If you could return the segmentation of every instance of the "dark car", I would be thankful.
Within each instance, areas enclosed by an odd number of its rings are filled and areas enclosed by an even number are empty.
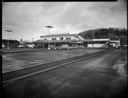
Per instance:
[[[121,45],[117,48],[122,49],[127,49],[127,45]]]

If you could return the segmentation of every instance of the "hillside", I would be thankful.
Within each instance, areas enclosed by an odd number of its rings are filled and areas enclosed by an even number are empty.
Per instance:
[[[84,38],[86,39],[90,39],[95,38],[96,39],[105,38],[116,39],[120,39],[121,41],[122,42],[126,44],[127,44],[127,29],[122,28],[124,29],[116,28],[102,28],[98,29],[94,29],[86,31],[80,32],[79,35]]]

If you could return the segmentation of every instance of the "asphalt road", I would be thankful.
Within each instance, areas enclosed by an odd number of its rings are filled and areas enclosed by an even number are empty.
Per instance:
[[[77,98],[81,97],[85,98],[122,98],[120,97],[125,98],[122,96],[125,96],[126,92],[127,79],[125,75],[119,75],[121,74],[117,70],[113,69],[113,67],[115,63],[122,51],[115,50],[111,50],[109,51],[93,57],[86,60],[84,60],[70,64],[67,65],[63,67],[61,67],[55,70],[50,71],[45,73],[41,73],[30,77],[14,81],[12,83],[4,84],[3,85],[3,98]]]
[[[64,59],[73,57],[82,55],[87,54],[88,54],[104,50],[105,49],[74,49],[70,50],[45,50],[39,51],[37,50],[29,52],[25,51],[27,52],[12,53],[4,54],[2,57],[2,73],[4,73],[12,71],[26,68],[36,66],[38,65],[47,63],[55,61],[62,60]]]
[[[97,52],[89,54],[85,54],[80,56],[76,56],[74,57],[61,60],[47,63],[43,64],[40,64],[36,66],[26,68],[18,70],[11,71],[9,72],[3,73],[3,81],[4,81],[3,83],[7,82],[14,81],[20,78],[21,79],[25,77],[26,77],[30,76],[34,74],[34,75],[40,73],[55,69],[61,67],[62,67],[68,64],[80,61],[80,60],[84,60],[92,57],[98,55],[102,54],[106,52],[107,52],[107,50],[105,51],[106,50],[98,52]]]

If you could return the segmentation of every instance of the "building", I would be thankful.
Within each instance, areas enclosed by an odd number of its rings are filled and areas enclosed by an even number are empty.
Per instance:
[[[48,48],[49,45],[60,46],[64,44],[66,44],[73,47],[79,47],[84,46],[85,42],[84,44],[84,39],[80,36],[77,34],[72,34],[67,33],[63,34],[54,34],[42,36],[40,36],[40,39],[35,42],[34,42],[36,47]]]
[[[34,48],[35,46],[36,45],[32,42],[28,41],[21,41],[19,46],[17,47],[22,48]]]
[[[92,47],[99,48],[103,47],[101,48],[118,48],[120,45],[120,40],[112,40],[108,38],[104,39],[91,39],[91,40],[87,42],[87,47]]]
[[[85,39],[81,37],[81,36],[77,34],[72,34],[67,33],[63,34],[54,34],[42,36],[40,36],[40,39],[34,42],[35,46],[35,47],[44,48],[48,48],[50,46],[60,46],[64,44],[66,44],[72,47],[77,47],[75,48],[80,47],[87,47],[98,48],[102,48],[100,47],[105,48],[112,48],[110,47],[118,48],[120,45],[120,40],[112,40],[108,38],[102,39]]]
[[[15,40],[2,39],[2,48],[17,48],[17,46],[21,43],[19,41]]]
[[[102,47],[106,47],[106,43],[107,45],[110,40],[111,39],[109,39],[91,39],[89,42],[88,40],[87,47],[96,47],[97,48]]]
[[[109,43],[110,46],[114,48],[118,48],[120,45],[120,40],[110,40]]]
[[[54,34],[42,36],[40,36],[41,40],[47,40],[51,41],[56,40],[83,40],[83,38],[77,34],[72,34],[67,33],[63,34]]]

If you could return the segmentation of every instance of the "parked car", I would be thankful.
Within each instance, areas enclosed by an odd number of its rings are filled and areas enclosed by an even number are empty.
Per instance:
[[[20,45],[16,47],[20,48],[24,48],[26,46],[22,45]]]
[[[127,49],[127,45],[121,45],[117,48],[122,49]]]
[[[56,50],[56,47],[53,45],[49,45],[48,48],[48,50]]]
[[[73,48],[67,45],[63,45],[59,47],[57,47],[57,49],[62,50],[71,50]]]
[[[25,45],[29,48],[34,48],[36,46],[33,44],[32,44]]]

